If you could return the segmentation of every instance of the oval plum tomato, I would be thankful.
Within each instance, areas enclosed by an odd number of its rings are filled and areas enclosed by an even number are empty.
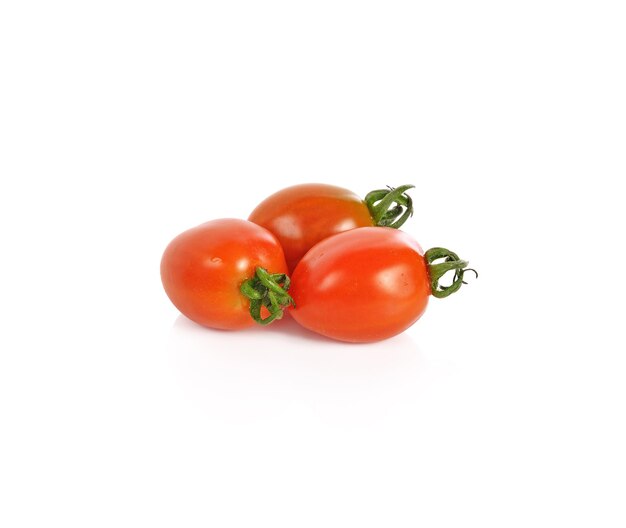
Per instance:
[[[167,246],[161,261],[161,278],[166,293],[177,309],[190,319],[204,326],[221,329],[238,329],[252,326],[256,322],[266,323],[282,316],[282,308],[292,302],[286,292],[289,282],[283,251],[277,239],[267,230],[251,222],[237,219],[220,219],[207,222],[180,234]],[[261,320],[261,314],[268,317]]]
[[[295,320],[307,329],[334,339],[351,342],[370,342],[389,338],[403,331],[413,324],[425,311],[429,296],[445,297],[460,288],[467,263],[451,252],[442,248],[433,248],[424,254],[419,244],[403,231],[387,228],[365,228],[344,232],[326,239],[314,246],[303,258],[293,272],[291,293],[296,307],[289,312]],[[448,271],[454,271],[454,282],[449,286],[439,286],[439,279]]]
[[[302,184],[283,189],[270,196],[260,203],[249,216],[249,220],[268,229],[278,238],[284,250],[288,268],[292,271],[303,256],[315,244],[328,237],[344,231],[360,227],[383,226],[398,228],[411,216],[413,211],[411,198],[404,192],[414,186],[410,185],[373,191],[368,194],[364,200],[347,189],[325,184]]]

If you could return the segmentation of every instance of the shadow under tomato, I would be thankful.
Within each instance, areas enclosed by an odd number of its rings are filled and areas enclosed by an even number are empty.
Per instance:
[[[350,347],[375,347],[383,343],[389,343],[406,340],[406,336],[402,334],[383,341],[363,343],[354,343],[335,340],[309,330],[298,324],[293,318],[288,315],[279,320],[277,320],[266,326],[258,325],[239,330],[224,330],[205,327],[194,322],[181,314],[174,322],[173,328],[178,329],[186,328],[189,332],[202,332],[224,334],[238,334],[243,336],[262,335],[273,335],[280,334],[301,340],[315,342],[339,345]]]
[[[310,331],[300,325],[291,317],[287,315],[280,320],[275,321],[267,326],[257,325],[241,330],[224,330],[205,327],[194,322],[181,314],[176,319],[173,326],[174,329],[187,329],[184,331],[195,332],[217,333],[224,335],[228,334],[250,336],[250,335],[281,334],[287,335],[294,338],[316,342],[337,342],[326,337]]]
[[[424,375],[430,368],[412,337],[405,333],[388,340],[364,345],[337,342],[307,331],[289,317],[269,326],[237,331],[216,331],[198,325],[180,315],[173,325],[169,341],[169,364],[178,384],[194,406],[199,407],[206,418],[229,423],[247,423],[272,419],[285,420],[287,415],[309,413],[324,421],[347,425],[370,424],[381,419],[396,406],[414,398],[421,390]]]

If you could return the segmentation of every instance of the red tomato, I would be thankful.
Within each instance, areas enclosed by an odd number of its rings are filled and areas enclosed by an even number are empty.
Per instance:
[[[161,277],[164,288],[171,301],[185,316],[202,325],[220,329],[236,329],[248,327],[256,324],[250,313],[250,300],[240,292],[240,288],[245,281],[254,278],[257,268],[262,268],[273,274],[286,274],[287,268],[282,249],[276,238],[267,230],[253,223],[237,219],[221,219],[204,223],[177,236],[167,247],[161,260]],[[262,312],[267,315],[267,311],[263,307]]]
[[[412,185],[373,191],[367,195],[365,201],[349,190],[325,184],[303,184],[286,188],[270,196],[258,205],[250,215],[249,220],[266,228],[278,238],[284,250],[288,267],[292,271],[307,251],[317,243],[328,237],[341,232],[359,227],[370,227],[376,225],[398,227],[412,214],[412,201],[405,193]]]
[[[296,306],[290,313],[297,322],[308,329],[334,339],[351,342],[370,342],[389,338],[403,331],[413,324],[425,311],[431,292],[441,298],[460,288],[467,262],[460,260],[454,253],[438,248],[431,249],[430,265],[418,243],[402,231],[383,227],[354,229],[323,240],[311,249],[298,264],[292,275],[292,286],[290,291]],[[454,284],[448,287],[439,286],[438,280],[445,272],[455,270]],[[442,264],[431,264],[436,259],[446,259]]]

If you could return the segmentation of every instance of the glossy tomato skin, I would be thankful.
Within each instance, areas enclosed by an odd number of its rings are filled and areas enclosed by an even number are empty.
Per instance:
[[[371,342],[388,338],[402,332],[414,323],[425,311],[431,291],[427,266],[420,245],[403,231],[385,227],[354,229],[326,239],[314,246],[304,257],[293,272],[290,292],[295,302],[295,307],[290,313],[297,322],[310,330],[334,339],[350,342]]]
[[[242,329],[256,324],[249,314],[249,301],[240,293],[239,288],[244,281],[254,276],[256,267],[260,266],[273,273],[287,273],[287,268],[282,249],[276,238],[267,230],[253,223],[238,219],[219,219],[202,224],[179,235],[167,246],[161,261],[161,278],[166,293],[174,305],[188,318],[204,326],[221,329]]]
[[[270,196],[258,205],[250,215],[249,220],[268,229],[278,238],[284,250],[287,263],[290,270],[294,270],[296,265],[308,250],[322,240],[338,233],[359,227],[373,226],[374,222],[366,205],[359,196],[346,189],[326,184],[302,184],[286,188]]]

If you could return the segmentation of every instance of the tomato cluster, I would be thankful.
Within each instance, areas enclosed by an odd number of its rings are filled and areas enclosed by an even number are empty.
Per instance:
[[[409,194],[410,185],[373,191],[362,200],[349,190],[329,185],[306,184],[286,188],[267,198],[256,207],[247,220],[235,219],[213,220],[182,233],[167,246],[161,261],[161,276],[165,291],[174,305],[191,320],[208,327],[220,329],[241,329],[258,323],[265,325],[282,317],[287,310],[299,324],[312,331],[337,340],[352,342],[370,342],[389,338],[405,330],[423,314],[430,296],[445,297],[461,288],[468,263],[444,248],[434,248],[426,252],[408,235],[398,229],[413,213],[413,205]],[[441,276],[453,272],[453,280],[447,287],[440,284]]]

